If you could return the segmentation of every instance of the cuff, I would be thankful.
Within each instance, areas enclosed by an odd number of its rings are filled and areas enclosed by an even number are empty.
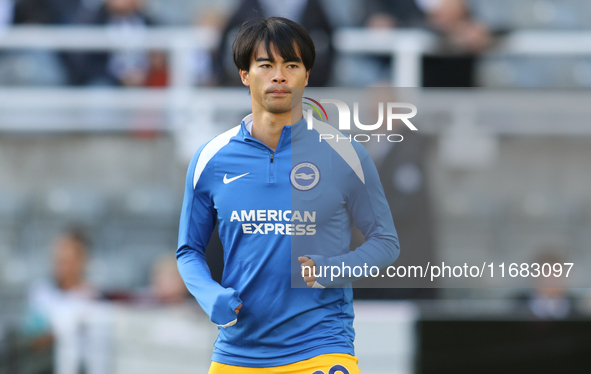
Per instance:
[[[226,328],[232,326],[237,323],[237,318],[232,321],[224,325],[216,325],[219,327]]]
[[[221,294],[219,294],[214,304],[210,320],[219,326],[226,327],[231,326],[237,322],[237,316],[235,310],[242,302],[238,295],[238,292],[230,288],[226,288]]]
[[[317,288],[322,289],[326,288],[316,281],[315,281],[312,287],[313,288]]]
[[[316,272],[320,274],[320,268],[326,265],[326,261],[327,262],[325,257],[320,255],[305,255],[305,257],[308,257],[314,261],[317,268]],[[325,286],[324,285],[329,283],[330,278],[326,277],[321,277],[319,276],[312,287],[313,288],[325,288]]]

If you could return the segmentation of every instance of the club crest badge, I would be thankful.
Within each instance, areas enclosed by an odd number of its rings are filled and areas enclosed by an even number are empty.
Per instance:
[[[296,165],[291,171],[290,176],[290,180],[293,187],[300,191],[307,191],[313,189],[319,183],[320,179],[320,174],[319,170],[317,166],[309,162],[303,162]]]

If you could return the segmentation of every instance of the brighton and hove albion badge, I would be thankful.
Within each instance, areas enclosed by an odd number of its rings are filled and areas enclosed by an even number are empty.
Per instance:
[[[296,165],[291,171],[290,175],[290,179],[292,186],[298,190],[303,191],[307,191],[312,189],[319,183],[320,179],[320,174],[319,170],[316,165],[309,162],[303,162]]]

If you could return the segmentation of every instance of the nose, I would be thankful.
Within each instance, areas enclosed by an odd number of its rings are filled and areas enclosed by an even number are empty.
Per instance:
[[[286,78],[284,74],[283,73],[283,69],[280,67],[278,67],[275,72],[275,74],[272,80],[274,84],[275,83],[279,83],[277,84],[286,83]]]

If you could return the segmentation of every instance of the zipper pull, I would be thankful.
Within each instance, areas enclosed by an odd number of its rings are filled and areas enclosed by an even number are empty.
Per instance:
[[[270,162],[273,163],[274,158],[274,154],[272,153],[271,155]]]

